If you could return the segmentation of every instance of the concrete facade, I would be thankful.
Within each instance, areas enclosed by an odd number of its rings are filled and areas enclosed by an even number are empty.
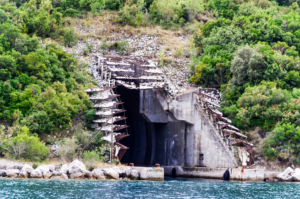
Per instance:
[[[157,163],[166,166],[178,166],[220,168],[233,168],[237,166],[232,153],[223,142],[220,136],[214,128],[205,114],[195,108],[197,96],[192,92],[178,96],[177,98],[168,104],[160,91],[150,90],[144,90],[136,91],[136,97],[127,89],[119,89],[118,91],[121,95],[122,101],[124,101],[127,110],[129,110],[128,118],[135,121],[129,123],[129,127],[130,134],[135,137],[127,139],[134,139],[134,143],[124,143],[130,148],[124,158],[124,161],[132,162],[136,165],[153,165]],[[137,105],[139,109],[138,115],[136,109]],[[139,98],[135,100],[131,98]]]
[[[223,115],[219,110],[219,94],[217,90],[196,88],[182,89],[164,72],[152,61],[141,58],[119,57],[96,57],[91,61],[91,70],[100,88],[93,88],[86,90],[89,91],[110,89],[107,95],[113,109],[119,110],[119,105],[122,104],[121,110],[127,113],[122,117],[126,119],[119,122],[120,115],[113,116],[116,122],[111,126],[104,124],[100,126],[97,122],[103,122],[99,119],[94,121],[96,129],[116,129],[114,133],[117,135],[121,130],[126,128],[126,136],[131,135],[128,137],[124,137],[118,145],[126,149],[126,153],[122,157],[122,163],[133,163],[137,166],[152,166],[157,163],[163,166],[198,167],[215,168],[234,168],[238,166],[234,153],[234,149],[233,145],[238,144],[240,150],[248,150],[251,145],[240,139],[247,137],[239,133],[239,129],[231,125],[230,119],[223,117]],[[99,108],[106,107],[99,101],[94,107],[101,113]],[[89,99],[101,99],[100,95],[93,96]]]

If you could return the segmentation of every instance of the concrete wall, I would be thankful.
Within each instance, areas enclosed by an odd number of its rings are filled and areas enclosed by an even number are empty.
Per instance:
[[[192,93],[188,93],[177,97],[177,101],[170,104],[170,110],[178,120],[183,120],[192,124],[187,124],[187,128],[186,131],[187,135],[186,150],[185,154],[186,158],[185,165],[192,167],[199,166],[203,166],[213,168],[232,168],[236,167],[235,163],[230,153],[222,141],[219,136],[210,124],[208,120],[203,112],[199,112],[195,107],[196,99],[196,95]],[[200,153],[203,157],[203,161],[200,162]]]
[[[214,168],[194,167],[195,168],[189,167],[174,167],[166,166],[168,167],[164,167],[165,175],[168,176],[172,176],[172,170],[175,169],[176,171],[176,177],[190,177],[205,178],[222,179],[223,175],[226,170],[226,168]],[[263,181],[265,178],[265,171],[262,169],[249,169],[235,168],[231,168],[230,170],[229,168],[230,175],[230,179],[232,180],[236,180],[247,181],[245,180],[254,181]]]
[[[183,94],[179,96],[169,104],[169,110],[163,110],[166,106],[166,102],[159,93],[149,90],[132,91],[132,90],[117,88],[120,92],[122,101],[125,102],[126,115],[128,118],[129,132],[131,135],[128,139],[127,143],[123,143],[130,148],[124,157],[124,160],[132,162],[136,165],[150,166],[158,163],[165,166],[180,166],[197,167],[202,166],[212,168],[232,168],[236,167],[230,151],[226,147],[219,136],[214,130],[203,112],[199,112],[195,107],[196,99],[196,95],[192,93]],[[203,161],[199,161],[202,153]]]

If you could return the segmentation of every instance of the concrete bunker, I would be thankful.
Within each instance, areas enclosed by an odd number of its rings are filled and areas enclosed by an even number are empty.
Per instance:
[[[125,57],[102,57],[94,56],[91,62],[91,70],[99,86],[86,90],[92,92],[91,99],[101,119],[95,121],[95,130],[111,132],[113,140],[108,136],[104,138],[115,145],[114,158],[120,159],[122,163],[131,163],[142,166],[152,166],[157,163],[163,166],[183,166],[187,167],[232,168],[238,166],[234,153],[242,152],[244,161],[248,150],[251,150],[252,144],[242,140],[247,137],[240,133],[238,129],[231,125],[231,121],[223,116],[219,109],[218,91],[214,89],[193,88],[183,91],[177,88],[153,61],[141,58]],[[105,123],[105,116],[109,117]],[[126,128],[126,136],[124,131]]]

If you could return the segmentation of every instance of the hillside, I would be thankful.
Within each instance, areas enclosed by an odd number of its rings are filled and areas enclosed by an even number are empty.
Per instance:
[[[256,0],[250,1],[212,0],[195,2],[190,0],[131,0],[127,1],[115,0],[69,1],[51,0],[32,1],[25,0],[9,1],[0,2],[0,68],[1,72],[0,91],[0,121],[6,127],[0,132],[4,135],[12,135],[15,143],[23,136],[33,139],[41,139],[51,144],[67,136],[69,143],[77,143],[80,147],[88,138],[91,132],[83,128],[93,119],[93,111],[87,95],[82,91],[93,83],[87,67],[91,55],[111,55],[144,56],[158,62],[166,74],[172,76],[173,84],[180,91],[196,86],[220,89],[222,93],[222,110],[250,139],[255,145],[256,164],[265,165],[261,159],[282,164],[300,164],[298,145],[300,141],[299,117],[300,75],[299,59],[300,43],[300,9],[297,1],[280,1]],[[104,155],[97,149],[103,142],[93,144],[89,150],[92,154]],[[7,149],[12,138],[5,136],[3,147]],[[75,136],[73,141],[70,135],[75,135],[79,132],[85,132],[86,137]],[[42,153],[40,159],[44,159],[47,153]],[[30,158],[25,153],[21,158]],[[4,153],[9,154],[8,150],[2,149]],[[76,123],[81,123],[79,128]]]

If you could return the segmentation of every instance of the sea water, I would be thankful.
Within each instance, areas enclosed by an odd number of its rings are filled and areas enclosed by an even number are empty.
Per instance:
[[[102,180],[61,180],[29,179],[1,179],[0,181],[0,198],[51,198],[56,199],[61,198],[65,199],[74,198],[86,198],[90,199],[99,198],[161,198],[165,199],[172,198],[182,198],[186,199],[191,198],[274,198],[300,198],[300,183],[277,183],[255,182],[245,182],[231,181],[227,182],[219,180],[191,179],[181,178],[166,178],[165,181],[124,181]]]

